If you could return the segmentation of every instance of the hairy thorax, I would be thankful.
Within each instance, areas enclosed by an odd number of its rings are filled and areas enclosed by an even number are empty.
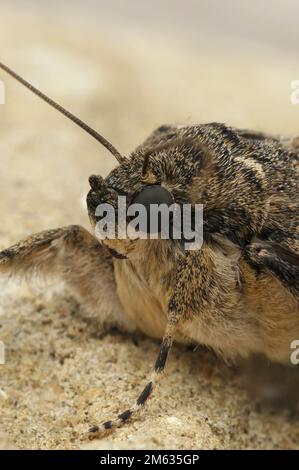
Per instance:
[[[220,250],[213,250],[207,249],[218,272],[219,286],[211,294],[211,298],[198,307],[196,312],[190,310],[187,320],[183,322],[177,340],[185,343],[202,344],[212,348],[219,354],[228,360],[233,360],[239,357],[246,357],[252,353],[262,353],[274,361],[288,363],[291,352],[290,346],[292,341],[299,338],[299,323],[298,306],[292,295],[270,274],[258,274],[242,257],[228,256]],[[175,263],[162,254],[159,250],[150,251],[141,259],[115,261],[115,272],[118,296],[127,314],[139,330],[151,337],[162,338],[165,330],[168,306],[175,278]],[[198,276],[198,291],[202,280]]]

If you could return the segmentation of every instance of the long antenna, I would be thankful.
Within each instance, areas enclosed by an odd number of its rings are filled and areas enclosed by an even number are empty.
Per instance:
[[[7,66],[0,62],[0,69],[4,70],[7,73],[27,88],[32,92],[51,106],[57,110],[76,124],[83,129],[100,143],[116,158],[119,163],[122,163],[125,159],[112,144],[96,131],[70,112],[47,96],[13,71]]]

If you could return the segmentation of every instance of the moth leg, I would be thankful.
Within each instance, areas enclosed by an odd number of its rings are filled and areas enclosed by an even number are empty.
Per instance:
[[[183,325],[189,321],[188,311],[195,295],[196,286],[193,282],[193,290],[189,281],[194,277],[194,262],[199,266],[201,262],[201,258],[197,253],[190,251],[177,263],[175,286],[172,292],[169,292],[168,313],[168,320],[157,358],[153,370],[145,387],[131,408],[126,410],[115,418],[107,421],[99,425],[94,426],[89,429],[89,437],[96,437],[108,430],[119,427],[137,414],[145,404],[152,394],[153,390],[159,381],[165,368],[169,354],[177,332]],[[201,293],[198,297],[201,298]]]
[[[0,252],[0,275],[14,276],[24,278],[31,284],[37,278],[42,278],[64,281],[78,299],[83,303],[86,308],[99,318],[100,323],[104,326],[117,326],[123,329],[131,330],[132,326],[126,316],[117,297],[113,263],[111,256],[107,253],[94,236],[80,226],[73,225],[56,229],[44,231],[33,235],[7,249]]]
[[[145,404],[152,394],[153,391],[160,379],[165,368],[169,353],[173,343],[178,322],[175,316],[170,316],[166,329],[155,364],[154,368],[149,378],[148,382],[132,407],[121,413],[115,418],[94,426],[89,429],[89,438],[97,437],[100,434],[117,427],[121,426],[137,414]]]
[[[287,290],[288,290],[293,294],[295,298],[299,300],[299,255],[289,250],[274,242],[268,241],[255,241],[246,248],[246,256],[250,263],[251,263],[258,268],[267,270],[281,282]]]

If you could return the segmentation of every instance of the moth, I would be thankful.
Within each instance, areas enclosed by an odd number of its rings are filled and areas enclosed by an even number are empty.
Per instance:
[[[31,236],[0,253],[0,274],[30,278],[32,272],[42,277],[54,276],[65,281],[84,305],[97,314],[104,326],[114,326],[128,331],[139,330],[151,337],[161,339],[161,346],[151,375],[133,406],[109,421],[91,427],[88,433],[92,436],[121,425],[131,419],[148,400],[163,374],[173,341],[205,345],[228,360],[260,354],[272,362],[286,366],[290,365],[291,343],[299,337],[299,263],[298,176],[299,138],[288,138],[232,128],[220,123],[185,126],[162,125],[126,158],[109,142],[97,132],[34,87],[6,66],[0,62],[0,68],[82,128],[109,150],[118,164],[105,179],[98,175],[90,176],[87,203],[92,233],[77,225],[48,230]],[[151,204],[168,204],[173,201],[180,206],[202,204],[204,208],[202,247],[197,250],[186,250],[181,240],[167,239],[98,239],[96,229],[99,219],[95,212],[99,204],[106,203],[116,208],[119,195],[125,195],[129,203],[140,202],[148,213]]]

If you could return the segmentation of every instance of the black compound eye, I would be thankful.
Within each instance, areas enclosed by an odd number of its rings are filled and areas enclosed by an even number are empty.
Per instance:
[[[150,234],[150,211],[151,205],[158,205],[165,204],[170,207],[174,202],[173,198],[170,192],[166,189],[159,185],[148,185],[140,192],[136,195],[131,204],[140,204],[144,206],[146,210],[147,216],[147,230]],[[158,225],[159,231],[160,231],[163,224],[159,217]]]
[[[170,205],[174,203],[173,198],[170,192],[166,189],[159,185],[149,185],[144,188],[141,192],[136,195],[132,203],[136,203],[144,205],[146,207],[152,204],[165,204]]]

